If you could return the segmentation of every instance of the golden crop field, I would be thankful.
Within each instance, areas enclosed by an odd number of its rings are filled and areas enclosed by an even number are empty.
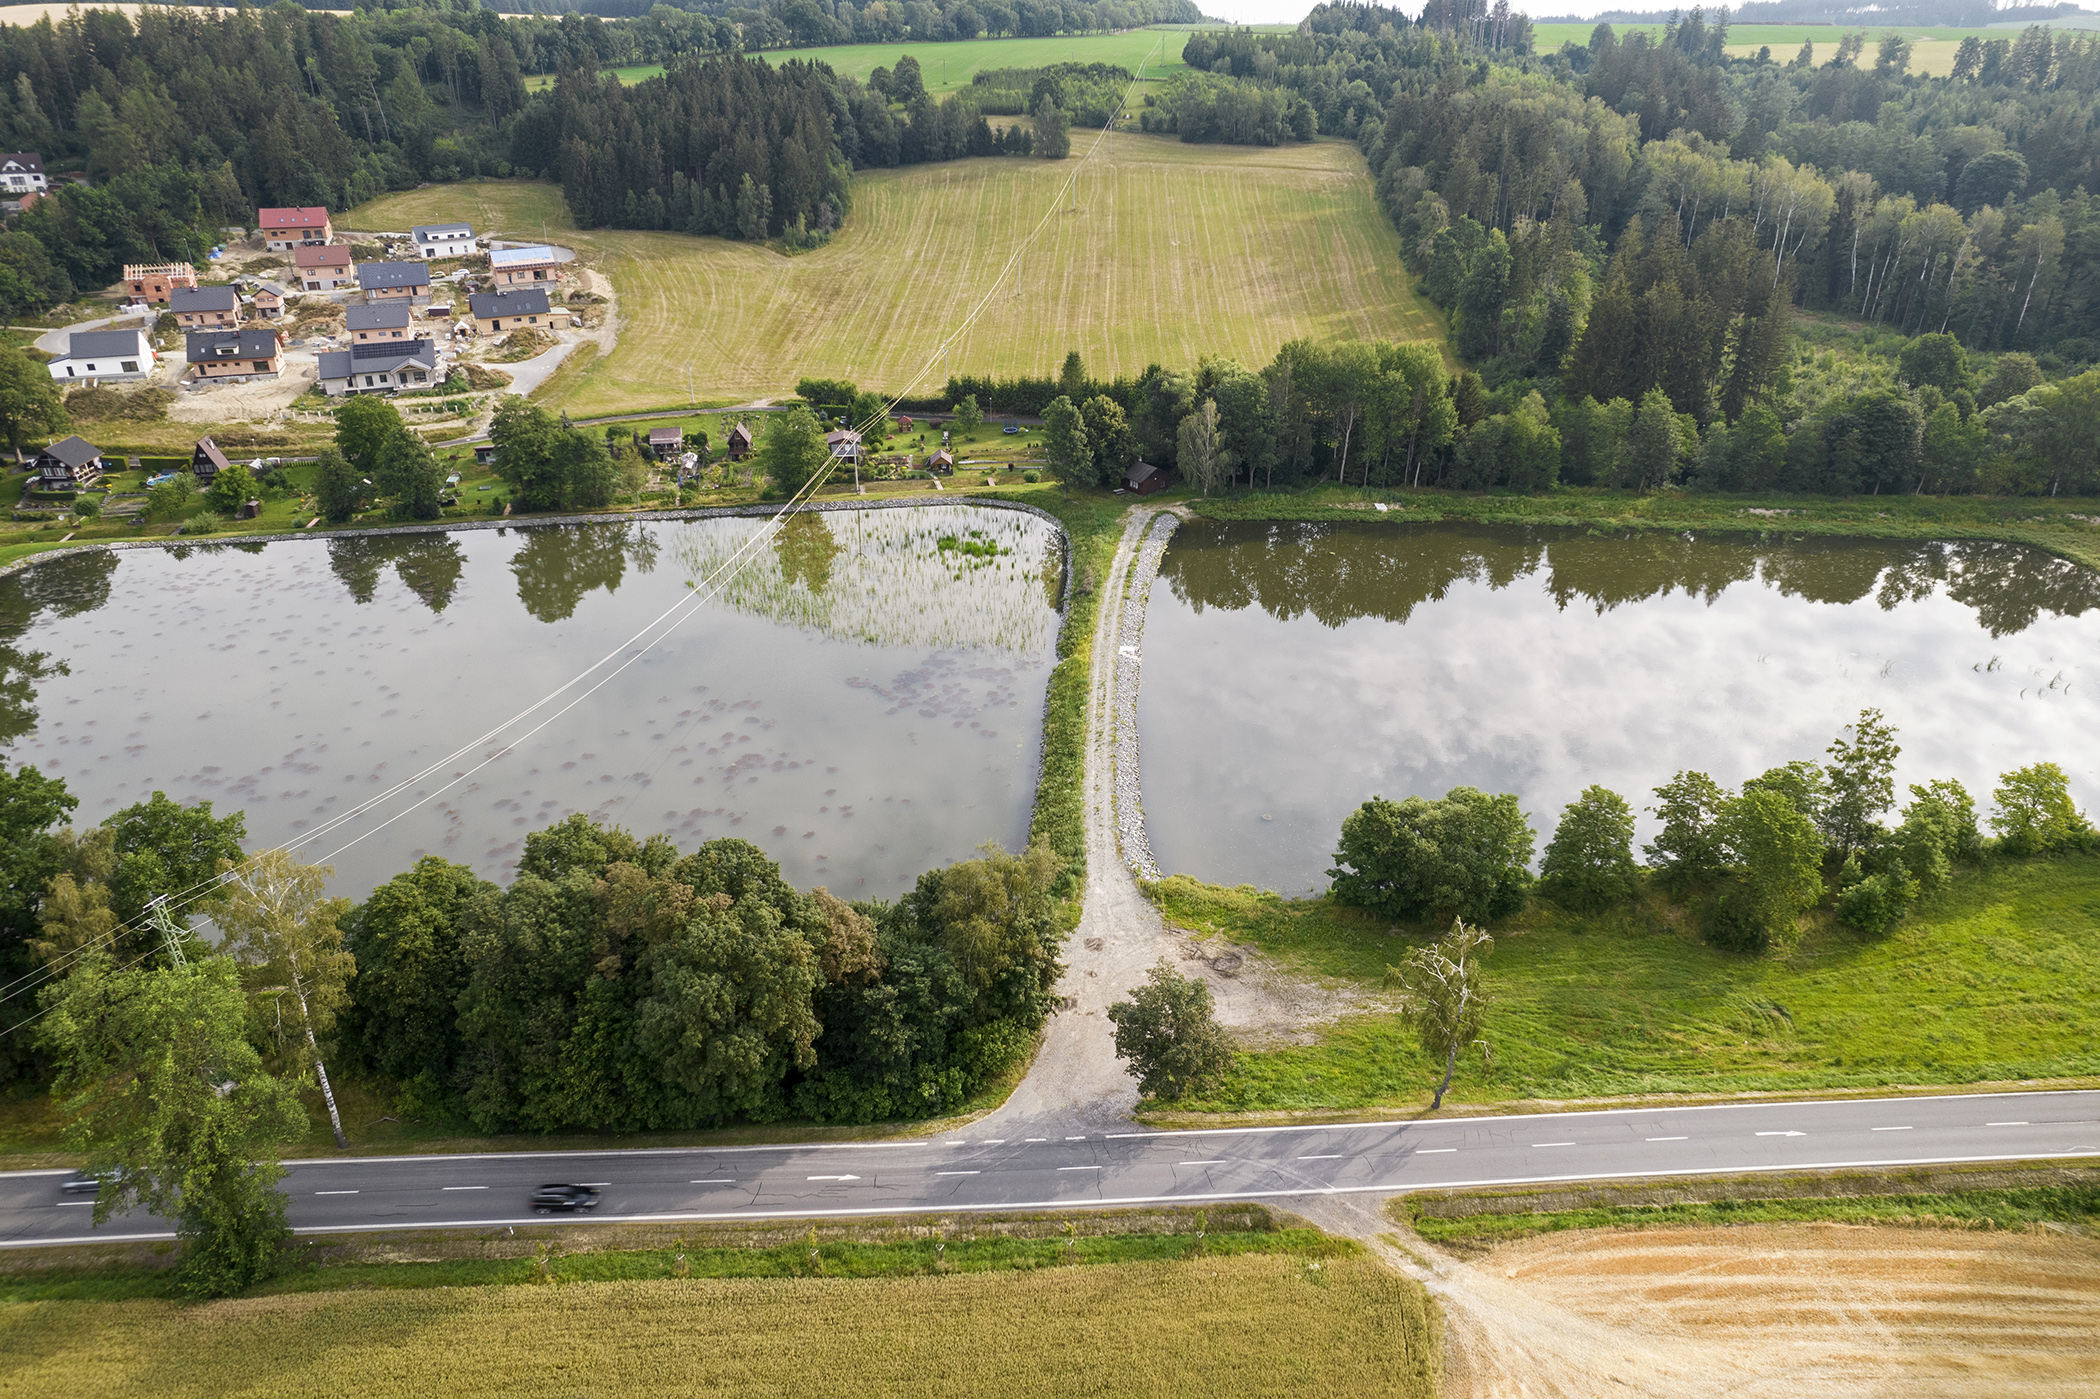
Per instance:
[[[440,218],[471,217],[481,231],[559,238],[612,278],[621,302],[618,348],[558,386],[558,406],[580,416],[666,406],[682,400],[688,366],[699,398],[783,395],[804,375],[845,377],[872,389],[937,391],[947,373],[1050,374],[1076,348],[1094,375],[1141,371],[1150,362],[1193,367],[1201,356],[1229,356],[1258,368],[1288,339],[1442,339],[1442,317],[1410,290],[1397,235],[1377,207],[1358,151],[1338,140],[1275,149],[1185,145],[1168,138],[1120,134],[1080,172],[1074,191],[1050,211],[1083,146],[1065,163],[989,157],[857,175],[852,216],[829,246],[791,258],[748,244],[670,234],[568,229],[558,197],[545,185],[491,182],[431,187],[381,198],[342,216],[349,229],[399,229]],[[982,300],[983,312],[941,363],[939,344]],[[1047,211],[1049,218],[1009,270],[1002,270]]]
[[[1370,1259],[1248,1255],[1172,1262],[873,1280],[695,1280],[303,1293],[209,1303],[32,1301],[0,1308],[0,1392],[30,1399],[152,1394],[168,1399],[287,1399],[355,1393],[367,1399],[517,1395],[780,1395],[830,1393],[864,1396],[1233,1396],[1324,1394],[1432,1399],[1433,1348],[1423,1292]]]

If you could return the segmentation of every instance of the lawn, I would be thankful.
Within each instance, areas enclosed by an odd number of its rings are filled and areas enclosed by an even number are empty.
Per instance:
[[[1494,930],[1497,942],[1484,970],[1493,1002],[1484,1036],[1493,1066],[1466,1055],[1452,1093],[1460,1102],[1959,1084],[2100,1075],[2100,938],[2100,856],[1997,864],[1965,875],[1886,937],[1863,937],[1823,917],[1790,955],[1754,959],[1709,948],[1666,907],[1584,921],[1540,904]],[[1243,1055],[1225,1088],[1193,1110],[1263,1112],[1425,1106],[1433,1075],[1397,1016],[1380,1013],[1345,1017],[1314,1044]],[[1255,944],[1293,968],[1372,986],[1431,930],[1399,929],[1321,900],[1294,901],[1175,877],[1153,886],[1170,923]]]
[[[1433,1396],[1436,1348],[1422,1291],[1368,1258],[1257,1253],[1123,1264],[866,1279],[828,1277],[582,1281],[537,1285],[313,1292],[189,1306],[161,1300],[16,1302],[0,1312],[0,1388],[13,1395],[307,1396],[356,1392],[363,1396],[660,1393],[763,1396],[816,1391],[860,1395],[1249,1395],[1318,1393]]]
[[[349,228],[400,228],[437,218],[464,217],[497,234],[556,237],[610,276],[619,295],[620,343],[542,396],[576,417],[670,407],[690,368],[695,394],[746,398],[787,393],[802,375],[839,376],[880,390],[937,392],[949,372],[1053,374],[1068,348],[1079,350],[1092,374],[1139,373],[1151,362],[1192,367],[1202,355],[1226,355],[1259,367],[1289,338],[1442,339],[1442,319],[1410,290],[1396,233],[1377,208],[1355,147],[1336,141],[1273,149],[1181,145],[1172,139],[1123,134],[1085,166],[1061,208],[1055,200],[1076,163],[983,158],[859,175],[852,216],[830,245],[792,259],[754,245],[659,232],[575,231],[555,210],[559,193],[546,185],[481,181],[386,196],[342,216]],[[942,358],[940,341],[981,302],[982,314]],[[1006,263],[1048,212],[1048,221],[1009,271]]]
[[[864,82],[876,67],[892,67],[907,52],[919,61],[927,91],[938,94],[968,86],[977,72],[989,69],[1040,67],[1055,63],[1105,63],[1123,66],[1135,74],[1142,61],[1147,77],[1164,77],[1185,71],[1179,57],[1193,26],[1168,29],[1139,29],[1120,33],[922,43],[871,44],[765,51],[751,55],[772,62],[798,61],[827,63],[837,74]],[[660,64],[613,69],[623,83],[637,83],[665,71]],[[526,87],[533,90],[553,84],[553,74],[529,76]]]

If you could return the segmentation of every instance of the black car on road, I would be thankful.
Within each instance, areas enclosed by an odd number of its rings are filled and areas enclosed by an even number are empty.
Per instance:
[[[533,1193],[531,1203],[538,1213],[587,1211],[596,1208],[600,1198],[598,1190],[590,1186],[571,1184],[547,1184],[540,1187]]]

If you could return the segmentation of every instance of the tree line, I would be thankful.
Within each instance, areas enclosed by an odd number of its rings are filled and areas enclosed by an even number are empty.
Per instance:
[[[1334,901],[1407,922],[1455,918],[1481,924],[1519,912],[1535,892],[1579,913],[1595,914],[1647,896],[1650,886],[1678,902],[1712,945],[1751,955],[1793,945],[1805,911],[1828,903],[1838,921],[1866,935],[1882,935],[1902,920],[1918,899],[1944,887],[1958,868],[1992,856],[2022,857],[2093,851],[2100,837],[2071,799],[2064,770],[2045,761],[2003,774],[1993,795],[1986,840],[1970,793],[1952,779],[1914,785],[1894,825],[1896,732],[1870,708],[1832,742],[1823,763],[1796,759],[1727,790],[1704,772],[1681,771],[1653,793],[1661,828],[1641,865],[1634,856],[1635,811],[1622,795],[1593,785],[1564,809],[1534,878],[1530,870],[1536,837],[1514,796],[1458,787],[1441,798],[1371,799],[1345,819],[1330,879]]]
[[[240,1289],[273,1269],[285,1234],[274,1153],[308,1128],[298,1092],[317,1088],[338,1142],[346,1139],[332,1085],[347,1072],[377,1079],[400,1112],[477,1131],[652,1130],[798,1118],[855,1123],[950,1114],[1027,1054],[1050,1011],[1064,929],[1055,914],[1067,864],[1044,845],[1016,855],[989,844],[974,857],[924,874],[900,900],[851,902],[790,886],[758,848],[737,840],[710,841],[689,853],[575,816],[527,836],[517,875],[505,886],[428,856],[355,903],[325,896],[326,871],[276,850],[243,856],[244,818],[154,797],[82,832],[63,824],[78,804],[62,782],[27,767],[0,774],[0,972],[0,1077],[17,1091],[47,1086],[58,1096],[71,1144],[104,1179],[96,1218],[141,1203],[176,1221],[186,1247],[179,1281],[200,1296]],[[191,916],[208,917],[224,937],[214,948],[190,931]]]

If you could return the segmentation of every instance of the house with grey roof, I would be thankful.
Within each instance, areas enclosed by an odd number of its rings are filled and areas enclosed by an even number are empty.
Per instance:
[[[368,303],[383,300],[398,300],[413,303],[427,303],[431,292],[428,263],[414,261],[364,263],[357,268],[357,282]]]
[[[415,338],[411,332],[412,310],[408,302],[397,300],[346,307],[346,331],[354,342],[366,342],[382,340],[400,341]]]
[[[470,225],[464,222],[416,226],[411,231],[411,238],[416,248],[417,255],[427,261],[440,258],[472,256],[477,250],[476,240]]]
[[[152,372],[157,358],[146,332],[142,329],[77,331],[70,335],[67,354],[46,364],[52,378],[62,381],[110,381],[144,379]]]
[[[470,312],[477,331],[484,333],[503,333],[525,327],[552,329],[566,329],[570,319],[568,309],[551,304],[545,288],[518,288],[500,291],[474,294],[468,298]]]
[[[283,368],[280,332],[276,327],[191,331],[186,338],[186,358],[193,376],[200,381],[229,382],[278,377]]]
[[[396,393],[406,389],[430,388],[440,382],[441,357],[434,342],[425,338],[399,342],[390,341],[355,343],[348,349],[319,354],[319,381],[322,391],[331,396]]]
[[[171,292],[169,310],[183,329],[194,329],[236,326],[240,319],[240,303],[238,293],[231,285],[189,288],[176,288]]]
[[[35,485],[39,490],[56,491],[77,490],[94,484],[104,471],[101,450],[76,435],[48,445],[35,459],[31,466],[37,475]]]

